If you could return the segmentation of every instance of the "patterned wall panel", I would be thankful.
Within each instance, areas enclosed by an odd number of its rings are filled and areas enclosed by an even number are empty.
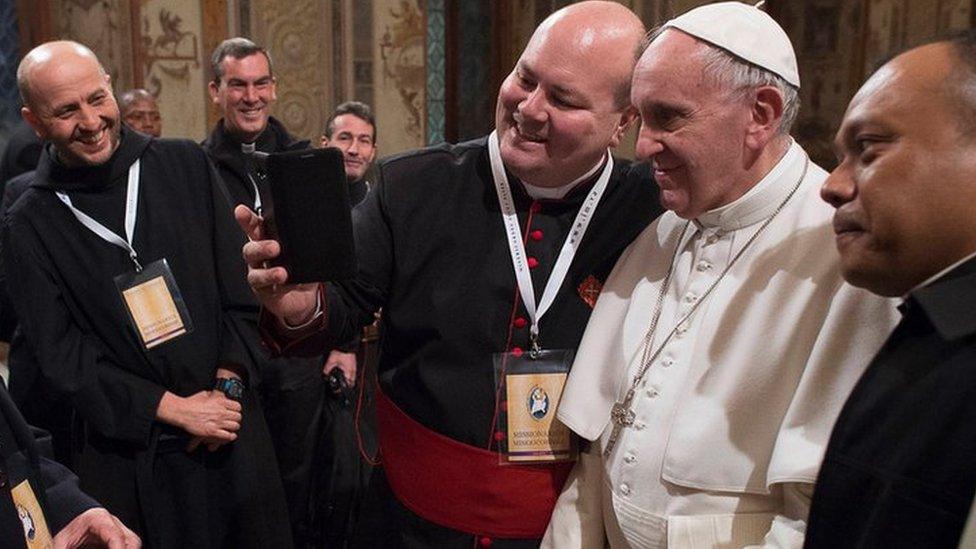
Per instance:
[[[20,58],[16,3],[12,0],[0,0],[0,148],[5,143],[9,128],[20,120],[19,110],[21,105],[16,85],[16,71]]]
[[[424,14],[427,3],[423,0],[374,1],[373,27],[374,31],[374,109],[382,136],[383,154],[390,154],[423,146],[426,142],[426,63]]]
[[[208,100],[205,94],[206,86],[205,65],[209,52],[205,51],[201,41],[203,16],[200,0],[141,0],[139,17],[140,23],[139,31],[140,41],[135,57],[141,66],[141,85],[157,98],[163,124],[163,135],[169,137],[184,137],[199,141],[204,138],[209,129],[207,125]]]
[[[278,81],[277,91],[278,101],[272,112],[298,137],[317,140],[333,102],[332,36],[332,4],[331,0],[252,0],[250,24],[254,40],[268,48],[273,57]]]
[[[218,109],[214,107],[207,91],[207,83],[212,77],[209,66],[210,55],[220,42],[230,36],[239,34],[236,23],[231,34],[231,16],[234,12],[233,0],[201,0],[202,16],[202,71],[204,83],[204,102],[206,106],[206,127],[208,131],[214,127],[220,116]]]
[[[427,111],[426,136],[426,144],[435,144],[444,141],[445,121],[445,17],[444,0],[427,0],[426,21],[427,33],[426,46],[426,107]]]
[[[115,90],[131,89],[134,81],[132,16],[130,10],[130,3],[125,0],[54,0],[51,5],[55,34],[59,38],[76,40],[92,49],[101,61],[112,78]]]

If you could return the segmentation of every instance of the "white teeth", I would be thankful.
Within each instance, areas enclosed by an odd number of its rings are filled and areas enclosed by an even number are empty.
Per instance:
[[[104,133],[104,130],[89,136],[82,136],[77,139],[84,144],[89,145],[97,144],[101,139]]]

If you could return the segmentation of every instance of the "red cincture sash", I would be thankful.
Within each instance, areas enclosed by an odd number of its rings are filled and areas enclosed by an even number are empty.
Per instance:
[[[376,395],[378,432],[383,464],[390,485],[397,499],[415,514],[431,522],[462,532],[499,538],[541,538],[545,533],[554,505],[573,463],[545,465],[499,465],[498,453],[461,443],[428,429],[407,415],[378,389]]]

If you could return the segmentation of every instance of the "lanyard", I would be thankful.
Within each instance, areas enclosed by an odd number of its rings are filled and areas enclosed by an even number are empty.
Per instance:
[[[533,354],[537,354],[540,349],[538,342],[540,320],[553,302],[567,274],[574,257],[601,198],[608,184],[613,167],[613,160],[608,151],[606,164],[596,183],[586,197],[578,212],[555,263],[537,308],[532,280],[527,263],[525,250],[510,187],[501,158],[497,133],[494,130],[488,139],[489,154],[494,182],[499,201],[519,291],[531,322],[530,333]]]
[[[250,172],[247,175],[253,187],[255,197],[253,210],[257,215],[261,216],[263,210],[261,198],[259,189],[257,184]]]
[[[138,159],[129,167],[126,200],[124,228],[126,235],[126,240],[83,212],[74,207],[69,197],[64,192],[56,192],[57,196],[71,211],[80,223],[104,240],[127,251],[135,266],[137,272],[142,272],[142,267],[138,260],[136,251],[132,247],[132,240],[136,223],[139,187],[140,161]]]
[[[259,188],[252,174],[251,166],[253,165],[255,161],[252,157],[256,152],[256,143],[241,143],[241,149],[245,156],[245,169],[249,180],[253,188],[255,197],[253,211],[257,213],[260,217],[262,213],[262,203]]]

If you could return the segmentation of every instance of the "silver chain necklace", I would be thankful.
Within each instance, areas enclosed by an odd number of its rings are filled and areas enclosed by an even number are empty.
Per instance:
[[[669,287],[676,261],[681,249],[681,245],[691,221],[685,223],[674,249],[666,276],[661,286],[650,325],[642,341],[643,350],[640,368],[635,376],[623,400],[613,404],[611,411],[611,419],[613,427],[604,452],[604,456],[609,456],[623,428],[634,425],[635,415],[632,405],[636,392],[649,368],[683,323],[688,320],[724,278],[730,270],[784,208],[799,188],[808,171],[810,161],[807,155],[802,173],[789,193],[778,206],[735,255],[720,274],[688,311],[678,320],[658,347],[651,353],[651,344],[663,307],[663,301]]]

